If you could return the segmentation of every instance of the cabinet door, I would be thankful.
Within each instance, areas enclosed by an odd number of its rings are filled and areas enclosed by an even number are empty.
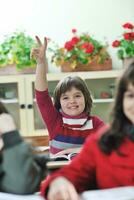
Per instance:
[[[24,84],[24,80],[23,76],[1,76],[0,79],[0,99],[4,104],[8,110],[13,116],[15,120],[17,127],[21,132],[22,134],[25,133],[26,133],[27,129],[26,117],[25,106],[25,95]]]
[[[115,82],[116,78],[112,77],[114,78],[104,78],[98,79],[100,78],[94,79],[86,79],[86,82],[88,86],[90,91],[91,91],[93,98],[93,102],[92,115],[96,115],[98,116],[106,122],[106,123],[109,122],[110,117],[110,113],[113,105],[114,100]]]
[[[25,76],[25,82],[26,98],[26,110],[27,120],[28,132],[27,136],[35,136],[48,135],[48,134],[47,130],[43,121],[40,113],[38,109],[38,107],[36,103],[35,94],[35,85],[34,87],[35,79],[35,75],[27,75],[29,76]]]

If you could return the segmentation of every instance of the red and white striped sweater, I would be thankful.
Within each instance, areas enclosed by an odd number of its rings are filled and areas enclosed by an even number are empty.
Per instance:
[[[100,127],[104,125],[104,123],[99,117],[95,116],[89,116],[85,113],[80,114],[79,116],[75,116],[73,117],[57,111],[53,105],[53,103],[50,96],[49,95],[48,90],[44,91],[37,91],[36,89],[36,95],[37,103],[43,119],[47,127],[49,133],[50,141],[50,154],[53,155],[63,150],[70,148],[74,148],[81,147],[87,137],[88,136],[93,132]]]

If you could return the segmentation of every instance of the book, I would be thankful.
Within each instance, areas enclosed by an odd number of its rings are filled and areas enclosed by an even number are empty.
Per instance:
[[[52,156],[51,157],[52,160],[55,161],[70,161],[78,154],[73,152],[72,153],[64,154],[60,154],[58,153]]]
[[[50,160],[46,163],[46,166],[48,170],[54,170],[62,167],[69,164],[69,162],[78,154],[73,152],[72,153],[66,154],[60,154],[58,153],[52,156],[51,156]]]
[[[98,190],[87,191],[83,192],[80,196],[80,200],[134,200],[134,187],[132,186],[128,186],[124,187],[120,187],[108,189],[104,189]]]
[[[0,200],[44,200],[44,198],[37,194],[29,195],[23,195],[13,194],[0,192]]]

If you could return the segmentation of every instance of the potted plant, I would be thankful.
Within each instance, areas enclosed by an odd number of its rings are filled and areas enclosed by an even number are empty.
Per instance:
[[[121,26],[124,28],[124,32],[123,33],[119,38],[119,39],[114,40],[112,44],[113,47],[116,48],[117,48],[117,54],[118,58],[124,61],[124,65],[126,66],[130,64],[134,58],[134,25],[131,23],[126,23]]]
[[[77,30],[76,29],[72,29],[72,33],[73,35],[71,39],[65,42],[65,44],[61,47],[56,46],[56,48],[49,48],[49,49],[52,53],[52,57],[51,61],[57,65],[55,66],[59,66],[61,67],[61,71],[81,71],[100,70],[104,70],[111,69],[112,67],[112,63],[109,55],[106,48],[108,48],[103,44],[92,37],[87,33],[83,33],[80,35],[77,34]]]
[[[8,73],[15,73],[28,71],[27,69],[33,69],[29,71],[32,71],[35,67],[35,61],[31,59],[30,58],[30,52],[31,48],[35,45],[35,41],[23,31],[18,32],[18,31],[6,36],[4,40],[0,45],[0,69],[4,71],[6,67],[8,70],[7,74]]]

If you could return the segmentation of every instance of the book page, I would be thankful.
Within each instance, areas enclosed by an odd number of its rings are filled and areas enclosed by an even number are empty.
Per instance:
[[[60,152],[56,154],[52,156],[51,155],[51,159],[55,161],[61,161],[68,160],[69,161],[73,159],[78,153],[74,153],[74,152],[67,154],[61,154],[61,152]]]
[[[31,195],[19,195],[6,193],[0,192],[0,200],[44,200],[44,198],[39,195],[35,194]]]
[[[127,187],[121,187],[109,189],[97,190],[87,191],[82,193],[80,197],[81,200],[134,200],[134,187],[129,186]]]
[[[51,156],[51,160],[54,161],[68,161],[69,160],[68,155],[63,154],[65,155],[60,155],[56,154],[58,155],[54,154],[56,155]]]

